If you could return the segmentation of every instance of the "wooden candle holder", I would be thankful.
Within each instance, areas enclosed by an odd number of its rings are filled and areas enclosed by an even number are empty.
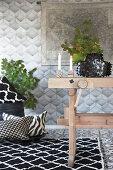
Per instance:
[[[61,78],[62,76],[62,70],[57,70],[56,75],[57,78]]]
[[[68,70],[68,77],[74,77],[74,70]]]

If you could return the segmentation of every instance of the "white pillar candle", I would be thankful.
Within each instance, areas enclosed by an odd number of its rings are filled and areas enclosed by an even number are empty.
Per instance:
[[[58,70],[61,70],[61,54],[59,52],[58,57]]]
[[[70,56],[70,70],[72,70],[72,60],[73,62],[72,56]]]

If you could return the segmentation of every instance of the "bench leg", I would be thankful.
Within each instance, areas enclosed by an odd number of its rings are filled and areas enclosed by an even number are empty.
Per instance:
[[[73,126],[69,127],[69,132],[70,130],[69,135],[69,153],[68,166],[73,167],[74,163],[75,156],[76,146],[76,138],[75,127],[71,127]]]
[[[75,110],[74,106],[76,98],[76,89],[69,89],[70,102],[69,105],[69,153],[68,166],[72,167],[74,164],[75,155],[76,149],[76,135],[75,120]]]

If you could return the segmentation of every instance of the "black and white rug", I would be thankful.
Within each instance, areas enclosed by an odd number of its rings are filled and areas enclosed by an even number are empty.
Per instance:
[[[0,170],[52,170],[75,170],[73,169],[80,170],[104,170],[104,166],[103,159],[98,140],[96,139],[87,138],[83,138],[77,139],[77,147],[75,160],[74,167],[72,168],[68,167],[67,162],[68,164],[68,146],[69,142],[68,139],[51,139],[43,138],[38,141],[23,143],[15,143],[7,141],[3,143],[0,144]]]

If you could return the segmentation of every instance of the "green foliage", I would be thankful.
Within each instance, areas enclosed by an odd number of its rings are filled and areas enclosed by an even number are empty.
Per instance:
[[[76,64],[81,61],[84,61],[86,57],[88,54],[97,53],[102,53],[103,51],[100,46],[99,44],[99,40],[98,36],[92,36],[88,34],[90,27],[91,29],[92,22],[89,20],[87,20],[83,22],[83,30],[78,29],[80,28],[75,28],[75,34],[74,38],[70,43],[66,42],[60,46],[62,47],[64,51],[66,51],[71,55],[73,56],[73,63]]]
[[[24,106],[27,108],[32,108],[33,110],[36,106],[37,100],[31,92],[31,90],[35,89],[39,81],[39,79],[33,76],[33,75],[36,70],[36,68],[35,68],[28,72],[26,69],[24,64],[22,63],[25,61],[21,60],[16,60],[18,61],[11,60],[8,62],[9,61],[5,58],[3,58],[1,63],[1,67],[2,73],[1,71],[2,76],[6,76],[10,83],[15,87],[16,91],[20,93],[22,95],[26,97],[28,99],[24,102]]]

